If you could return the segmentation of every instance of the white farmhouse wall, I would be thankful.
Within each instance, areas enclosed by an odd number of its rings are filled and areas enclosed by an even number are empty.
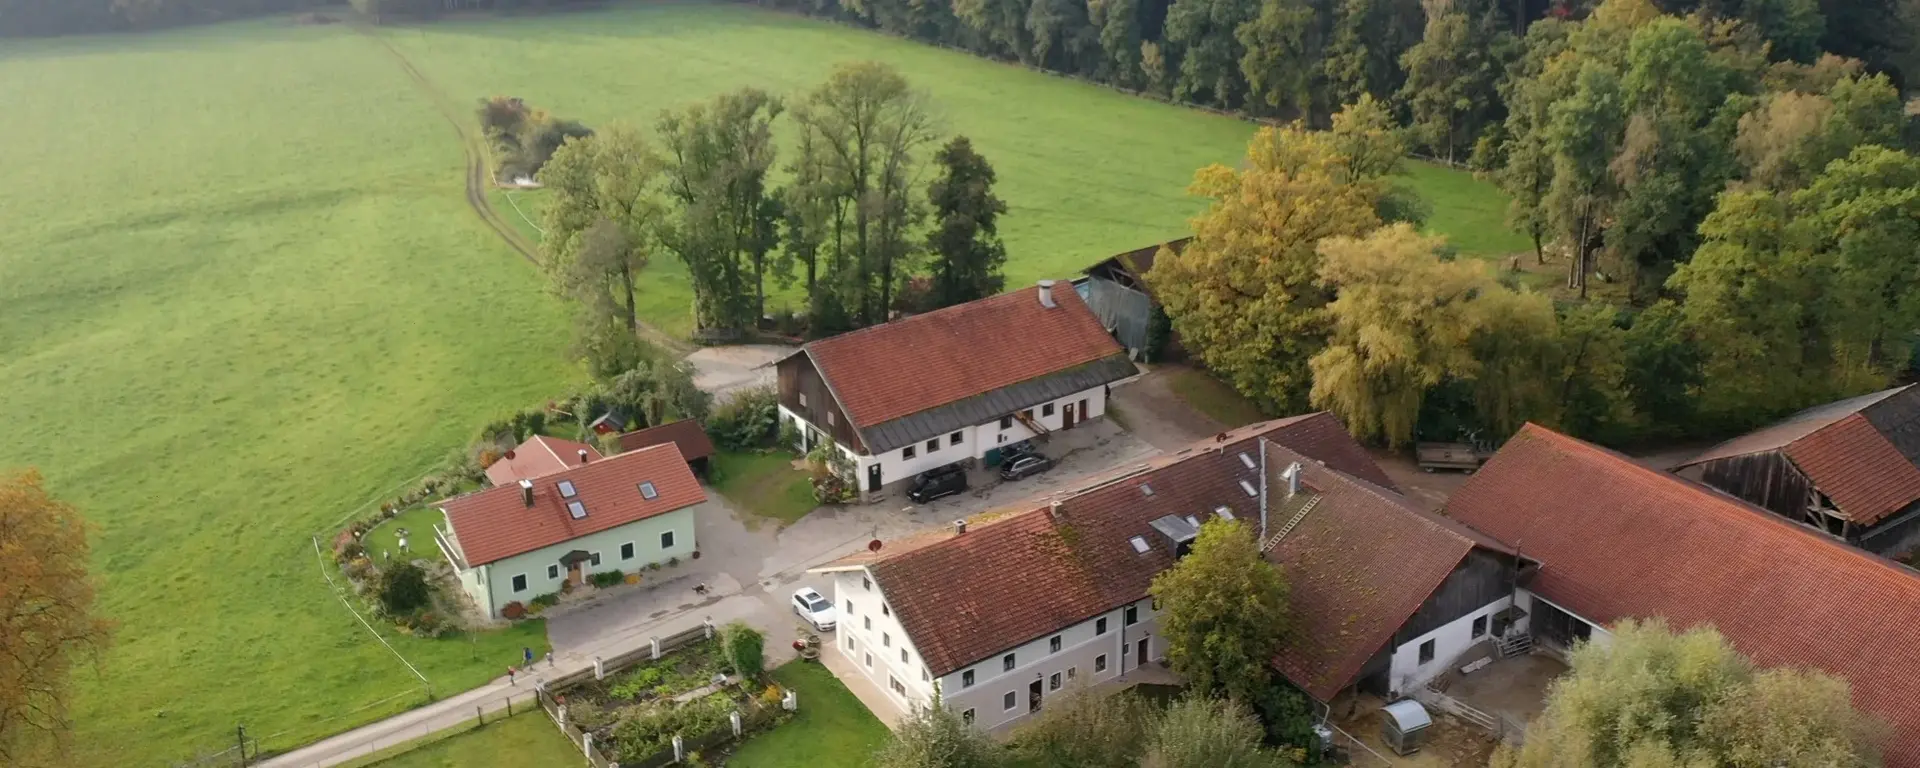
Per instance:
[[[937,450],[928,451],[927,442],[935,438],[925,438],[913,445],[914,458],[906,458],[904,446],[873,456],[857,456],[857,476],[864,492],[870,465],[880,464],[883,484],[889,485],[910,479],[922,472],[964,460],[983,458],[988,451],[1034,437],[1034,432],[1015,420],[1003,429],[999,417],[989,422],[959,429],[937,436]],[[1075,404],[1077,424],[1088,419],[1102,417],[1106,412],[1106,387],[1102,385],[1051,401],[1033,406],[1034,419],[1049,430],[1059,430],[1064,422],[1065,405]],[[952,434],[961,435],[959,445],[952,444]],[[1085,401],[1086,416],[1079,413],[1081,401]],[[1052,406],[1052,414],[1046,413],[1048,406]]]
[[[1393,687],[1404,695],[1446,671],[1449,666],[1463,660],[1458,657],[1473,645],[1492,636],[1493,615],[1512,604],[1511,597],[1503,597],[1458,619],[1396,647],[1392,656],[1389,681]],[[1419,660],[1419,648],[1429,640],[1435,642],[1435,651],[1431,661],[1423,664]],[[1471,633],[1476,619],[1485,619],[1482,634],[1476,637]]]
[[[596,573],[614,570],[632,572],[651,563],[663,563],[672,558],[688,558],[697,547],[695,539],[695,516],[700,504],[585,536],[469,569],[460,574],[463,588],[491,617],[498,618],[501,607],[516,601],[524,603],[539,595],[560,591],[568,574],[567,569],[559,566],[560,558],[571,551],[580,550],[600,554],[600,565],[582,564],[583,577]],[[635,544],[632,558],[621,558],[621,546],[627,543]],[[672,547],[662,547],[661,533],[673,532]],[[525,586],[517,591],[513,586],[513,578],[525,575]]]
[[[836,573],[831,596],[838,611],[835,641],[845,656],[873,685],[906,711],[926,705],[933,697],[933,683],[924,661],[887,603],[880,588],[864,570]],[[895,680],[906,690],[904,694],[894,689]]]
[[[963,716],[971,710],[974,726],[985,729],[999,729],[1030,715],[1031,684],[1040,682],[1043,709],[1050,697],[1068,692],[1072,688],[1113,680],[1136,668],[1137,642],[1145,638],[1149,644],[1148,658],[1150,663],[1165,657],[1165,642],[1158,636],[1156,617],[1149,599],[1136,603],[1138,623],[1126,625],[1124,607],[998,652],[939,679],[944,705]],[[1016,662],[1011,672],[1005,669],[1004,657],[1011,652]],[[1051,641],[1057,635],[1061,640],[1061,650],[1051,651]],[[1106,633],[1097,633],[1099,618],[1107,619]],[[1006,694],[1013,693],[1014,707],[1005,707]],[[1106,656],[1106,669],[1096,670],[1100,656]],[[973,685],[966,685],[967,671],[973,671]],[[1061,687],[1053,688],[1053,676],[1059,675]]]

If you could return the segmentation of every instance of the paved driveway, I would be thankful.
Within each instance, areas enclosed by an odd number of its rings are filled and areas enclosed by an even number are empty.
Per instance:
[[[590,658],[595,649],[630,644],[709,615],[718,622],[739,618],[768,634],[768,664],[779,664],[794,655],[788,644],[800,629],[789,607],[792,592],[803,584],[824,586],[804,573],[807,568],[864,548],[871,539],[889,540],[949,525],[955,519],[1015,504],[1075,485],[1087,476],[1154,455],[1159,451],[1103,420],[1057,435],[1040,449],[1061,463],[1053,471],[1011,484],[979,477],[974,490],[926,505],[911,505],[897,495],[876,503],[820,508],[788,527],[749,529],[745,516],[715,492],[696,514],[696,533],[702,558],[649,574],[644,584],[614,588],[586,602],[561,606],[548,613],[548,635],[559,658]],[[704,595],[694,588],[705,584]]]
[[[716,400],[724,401],[734,392],[745,388],[774,384],[776,379],[774,363],[795,351],[798,347],[756,344],[698,348],[684,359],[695,367],[694,382],[697,387],[714,395]]]

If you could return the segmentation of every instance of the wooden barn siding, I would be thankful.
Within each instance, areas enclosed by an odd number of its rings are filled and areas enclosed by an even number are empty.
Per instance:
[[[1480,609],[1493,602],[1512,593],[1512,566],[1509,558],[1476,547],[1421,606],[1396,635],[1396,647]]]
[[[1774,512],[1796,523],[1802,521],[1810,484],[1806,477],[1779,450],[1720,459],[1701,464],[1701,479],[1705,484]]]
[[[1855,544],[1864,549],[1886,557],[1899,559],[1920,550],[1920,505],[1916,505],[1884,520],[1877,525],[1856,536]]]
[[[867,453],[864,444],[852,427],[850,422],[808,354],[795,354],[779,362],[776,367],[779,402],[790,411],[800,414],[816,427],[830,434],[835,441],[862,454]],[[801,407],[799,395],[805,393],[807,405]],[[831,411],[835,416],[830,426],[827,415]]]

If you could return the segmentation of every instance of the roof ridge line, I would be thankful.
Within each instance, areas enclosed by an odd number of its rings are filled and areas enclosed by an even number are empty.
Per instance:
[[[1714,513],[1735,512],[1740,514],[1727,516],[1746,519],[1758,516],[1763,524],[1780,526],[1804,537],[1810,542],[1875,564],[1880,567],[1915,578],[1920,578],[1920,573],[1885,558],[1804,529],[1765,509],[1671,473],[1644,466],[1624,455],[1607,448],[1578,439],[1528,421],[1522,432],[1542,432],[1551,437],[1554,444],[1576,446],[1591,454],[1648,475],[1702,497],[1716,507]]]

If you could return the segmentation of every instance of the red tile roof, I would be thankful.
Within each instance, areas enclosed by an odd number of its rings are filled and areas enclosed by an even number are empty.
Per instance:
[[[1292,644],[1275,664],[1319,695],[1337,691],[1418,607],[1473,544],[1467,538],[1428,520],[1397,494],[1353,475],[1386,477],[1330,414],[1321,413],[1246,426],[1141,466],[1093,479],[1080,489],[1057,495],[1058,513],[1048,504],[970,527],[968,533],[925,536],[887,546],[878,557],[862,552],[822,568],[867,566],[933,674],[944,675],[1005,649],[1146,597],[1152,577],[1174,563],[1165,540],[1148,522],[1169,514],[1207,519],[1226,505],[1238,519],[1258,527],[1258,500],[1240,487],[1243,480],[1259,488],[1259,438],[1271,440],[1268,471],[1276,475],[1290,461],[1302,462],[1305,481],[1326,498],[1276,549],[1295,582],[1295,610],[1306,633],[1314,641]],[[1303,554],[1299,574],[1284,558],[1345,540],[1332,531],[1346,525],[1386,527],[1396,548],[1369,549],[1383,560],[1359,565],[1349,558]],[[1142,535],[1153,547],[1138,555],[1127,539]],[[1324,631],[1355,642],[1349,645],[1319,642]],[[1373,583],[1345,577],[1353,572],[1392,582]],[[1285,523],[1275,510],[1267,521],[1274,530]],[[1275,481],[1268,494],[1285,492]],[[1243,452],[1256,464],[1248,469]]]
[[[811,342],[803,347],[856,427],[864,428],[1113,356],[1125,353],[1067,281],[1059,281],[1051,290],[1056,307],[1041,306],[1035,286]]]
[[[578,451],[587,450],[589,462],[603,458],[598,450],[587,444],[573,441],[536,435],[507,452],[505,456],[485,468],[485,473],[491,483],[497,486],[514,485],[518,480],[536,478],[556,473],[580,465]]]
[[[1302,461],[1304,484],[1314,492],[1304,518],[1266,556],[1280,567],[1289,585],[1290,613],[1295,625],[1274,666],[1318,701],[1328,701],[1353,682],[1370,658],[1384,646],[1475,547],[1476,540],[1400,495],[1300,459],[1291,451],[1269,446],[1268,465],[1277,471],[1293,461]],[[1274,530],[1286,523],[1270,513],[1269,524]]]
[[[705,502],[706,495],[673,444],[664,444],[596,461],[532,480],[535,500],[531,507],[525,506],[518,482],[471,493],[442,502],[456,540],[470,567],[485,564]],[[561,481],[570,481],[588,516],[573,520],[559,488]],[[653,484],[657,497],[646,500],[639,486],[642,482]]]
[[[684,459],[689,461],[712,456],[715,451],[713,444],[699,421],[689,419],[625,433],[618,437],[620,447],[623,452],[629,452],[652,446],[670,442],[677,446]]]
[[[1920,468],[1905,456],[1862,414],[1855,413],[1786,446],[1785,453],[1813,482],[1814,486],[1829,497],[1844,517],[1862,525],[1871,525],[1905,508],[1920,497]]]
[[[1908,385],[1809,408],[1779,422],[1722,443],[1678,465],[1676,469],[1737,456],[1782,451],[1816,488],[1832,500],[1842,517],[1863,525],[1872,525],[1920,500],[1920,467],[1889,439],[1888,432],[1905,426],[1887,422],[1902,418],[1893,411],[1910,408],[1920,396],[1920,389]]]
[[[1889,562],[1805,530],[1710,489],[1639,465],[1626,457],[1529,424],[1453,495],[1446,507],[1452,516],[1514,545],[1543,566],[1528,588],[1562,606],[1600,624],[1631,617],[1662,617],[1678,629],[1710,623],[1760,665],[1814,667],[1849,681],[1856,706],[1891,723],[1894,733],[1886,747],[1888,766],[1920,766],[1920,700],[1911,689],[1920,669],[1920,577]]]

